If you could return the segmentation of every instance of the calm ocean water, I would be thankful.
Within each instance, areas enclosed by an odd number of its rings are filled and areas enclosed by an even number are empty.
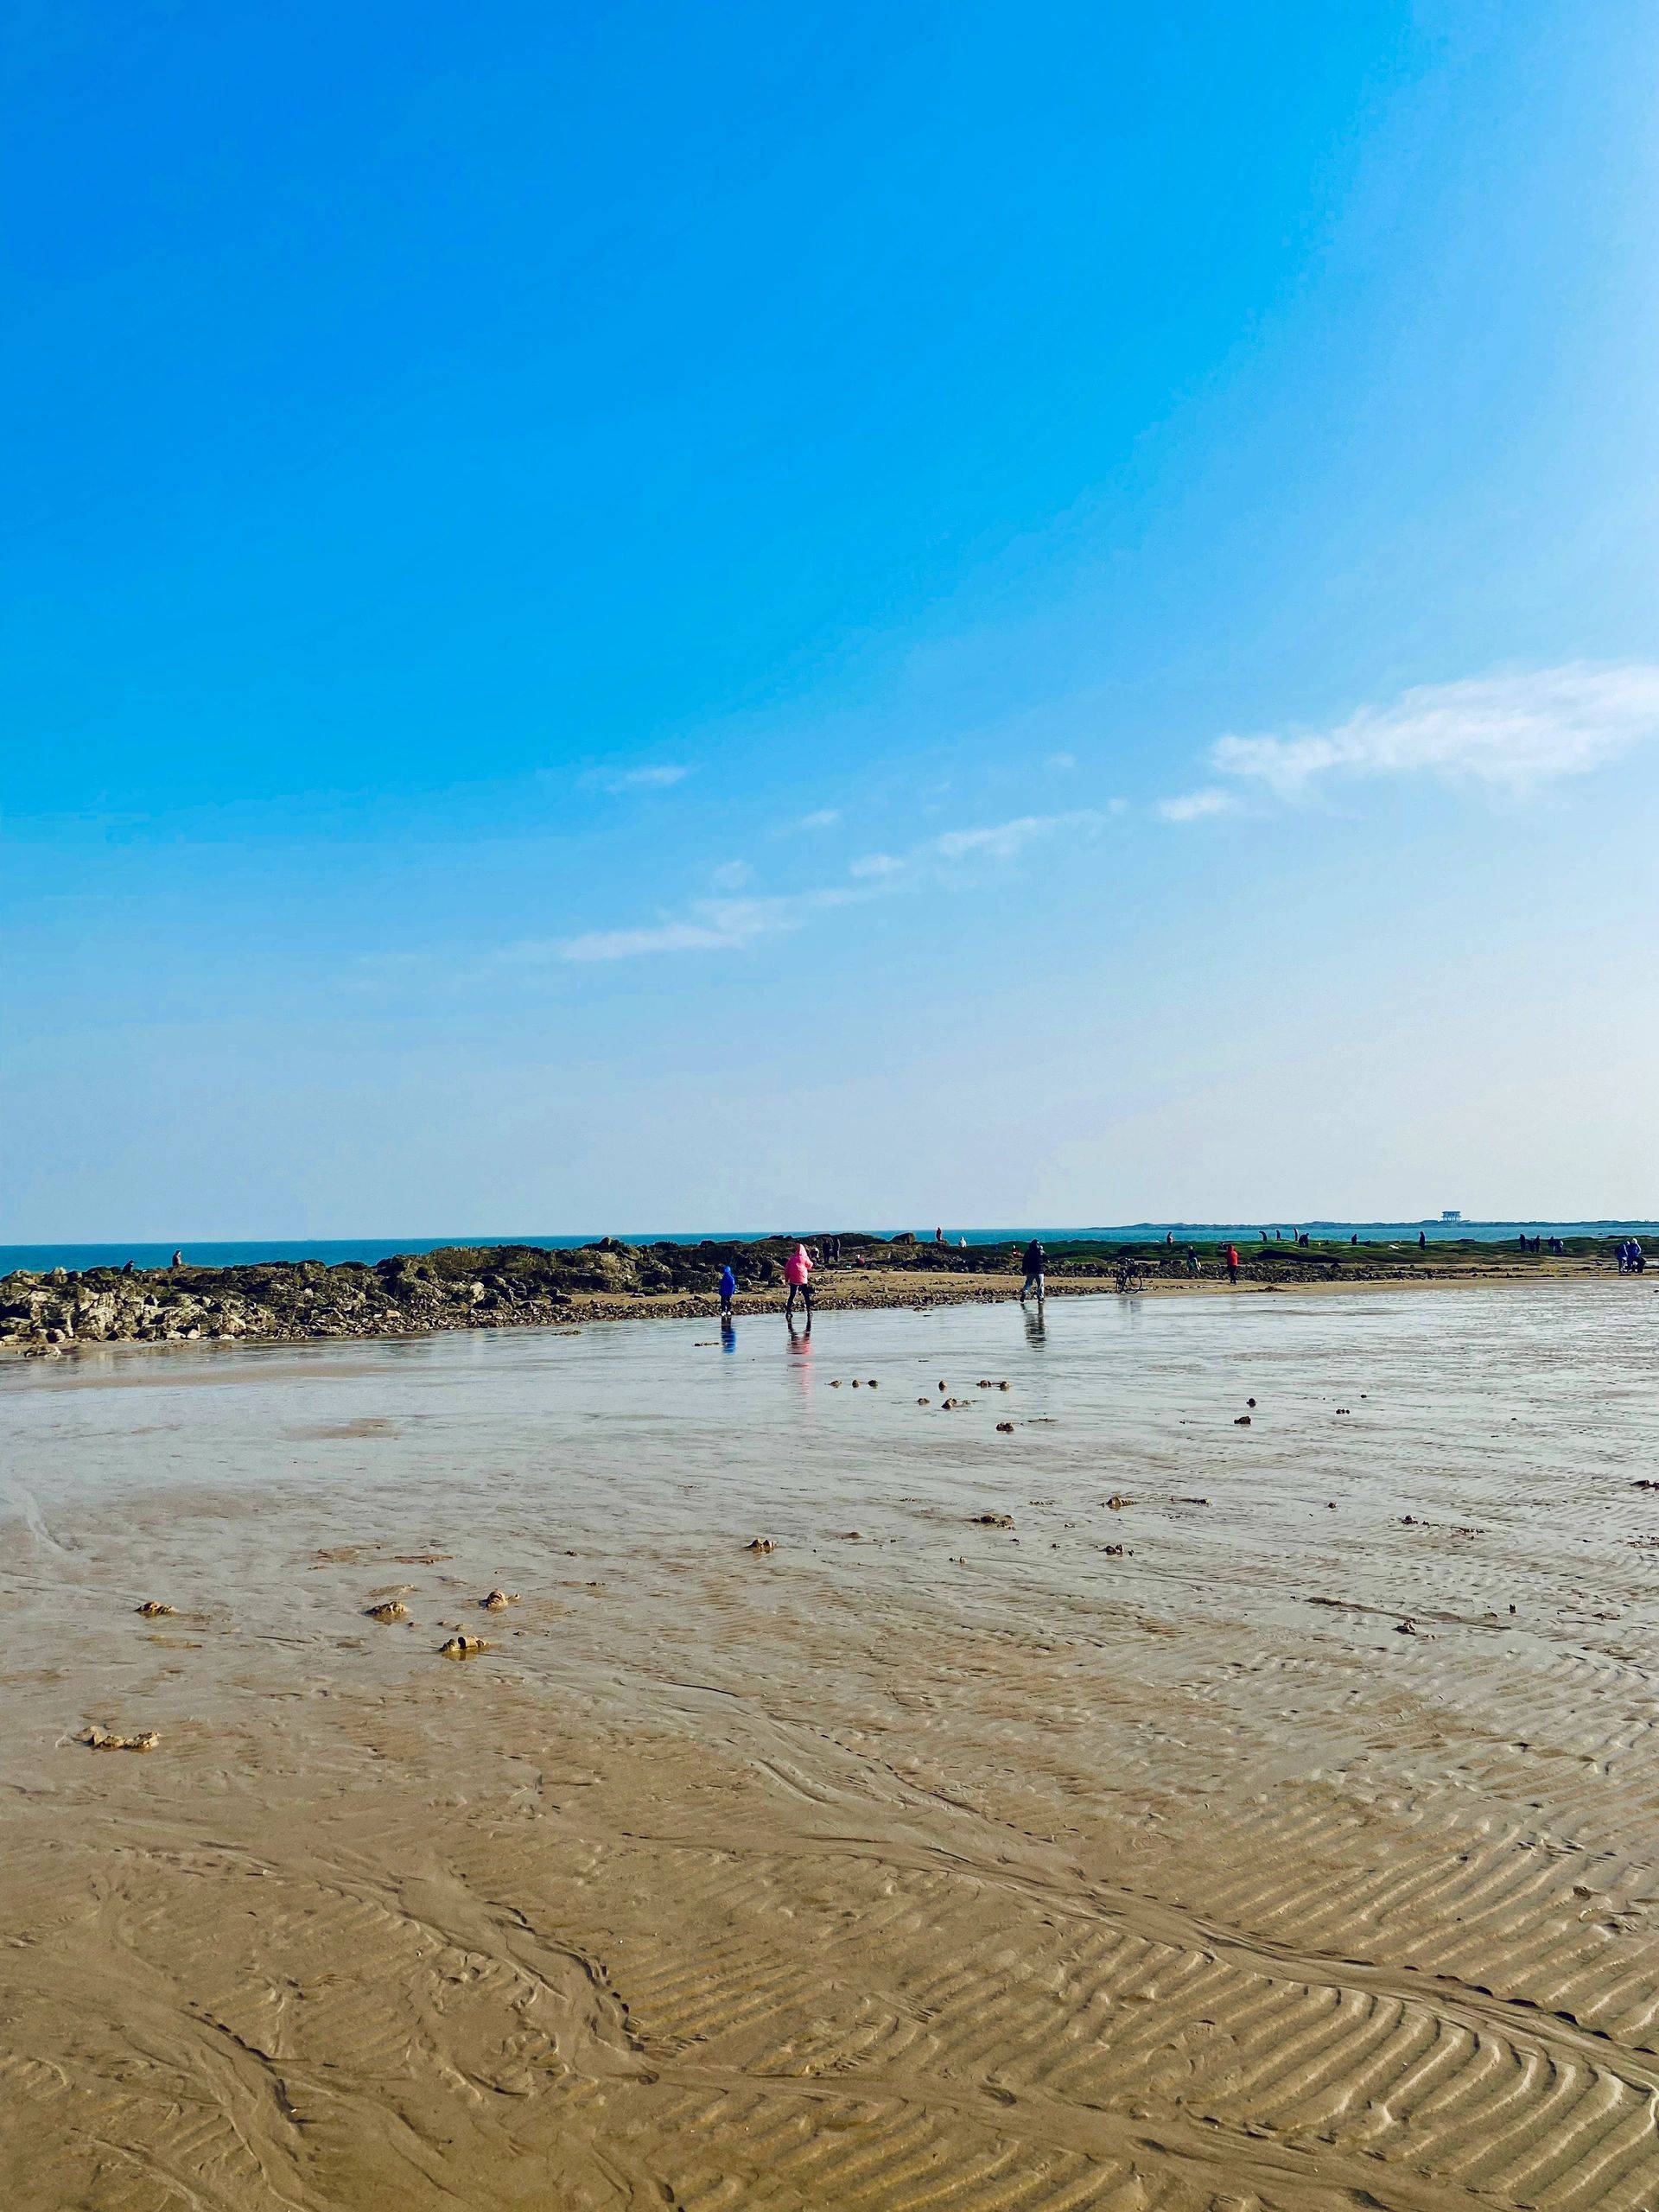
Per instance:
[[[226,1267],[269,1262],[362,1262],[369,1264],[400,1254],[420,1254],[443,1248],[518,1244],[549,1249],[573,1249],[596,1241],[597,1235],[474,1234],[384,1239],[257,1240],[171,1243],[147,1243],[0,1244],[0,1274],[20,1269],[41,1271],[58,1267],[74,1271],[132,1262],[139,1268],[165,1266],[178,1248],[192,1266]],[[975,1244],[1023,1240],[1034,1235],[1051,1245],[1073,1241],[1140,1241],[1161,1238],[1170,1230],[1180,1240],[1255,1239],[1260,1229],[1306,1230],[1316,1239],[1346,1238],[1357,1232],[1364,1241],[1414,1240],[1421,1228],[1433,1243],[1445,1239],[1511,1240],[1520,1232],[1579,1236],[1659,1235],[1659,1224],[1634,1218],[1617,1221],[1390,1222],[1146,1223],[1094,1227],[1007,1227],[991,1229],[945,1228],[947,1239]],[[687,1244],[773,1234],[820,1233],[788,1229],[627,1235],[622,1241],[638,1246],[660,1242]],[[931,1238],[931,1227],[914,1230],[918,1238]]]

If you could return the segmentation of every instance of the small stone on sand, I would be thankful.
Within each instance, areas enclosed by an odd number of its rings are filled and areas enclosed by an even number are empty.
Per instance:
[[[136,1609],[139,1615],[147,1618],[153,1618],[175,1616],[175,1609],[173,1605],[151,1599],[145,1601]]]
[[[747,1553],[768,1556],[776,1550],[775,1540],[766,1537],[757,1537],[744,1548]]]
[[[83,1731],[78,1740],[91,1748],[100,1750],[147,1752],[157,1747],[160,1738],[155,1731],[146,1731],[128,1737],[93,1726]]]
[[[503,1610],[510,1605],[518,1601],[519,1592],[509,1593],[498,1588],[490,1591],[479,1603],[482,1608],[494,1611]]]
[[[384,1624],[391,1624],[404,1618],[408,1611],[403,1601],[393,1599],[365,1608],[366,1617]]]
[[[457,1634],[450,1637],[440,1649],[440,1655],[454,1660],[473,1656],[489,1648],[486,1639],[465,1634]]]
[[[1012,1434],[1014,1429],[1014,1424],[1011,1421],[1001,1421],[996,1424],[997,1432],[1001,1433]]]
[[[1012,1516],[1005,1513],[985,1512],[971,1517],[975,1524],[1011,1530],[1014,1525]]]

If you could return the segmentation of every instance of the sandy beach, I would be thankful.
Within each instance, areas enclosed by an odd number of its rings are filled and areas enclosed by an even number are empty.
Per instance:
[[[1135,1301],[1100,1297],[822,1314],[809,1339],[746,1315],[728,1350],[701,1318],[291,1347],[113,1346],[4,1368],[4,1678],[0,2202],[40,2212],[608,2212],[608,2207],[957,2212],[1648,2212],[1659,2200],[1659,1765],[1653,1720],[1659,1464],[1653,1287],[1616,1278]]]

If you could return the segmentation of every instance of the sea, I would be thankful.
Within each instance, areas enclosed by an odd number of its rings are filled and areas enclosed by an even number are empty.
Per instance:
[[[602,1231],[579,1235],[488,1232],[383,1238],[33,1243],[0,1244],[0,1275],[62,1268],[73,1272],[131,1262],[138,1268],[165,1267],[177,1249],[193,1267],[224,1268],[275,1262],[374,1262],[399,1255],[418,1255],[442,1249],[514,1244],[552,1250],[575,1249],[597,1242]],[[1039,1239],[1045,1243],[1160,1241],[1170,1232],[1179,1241],[1256,1240],[1261,1231],[1307,1232],[1313,1240],[1415,1241],[1421,1230],[1431,1243],[1465,1240],[1503,1243],[1521,1235],[1615,1237],[1659,1235],[1659,1223],[1633,1218],[1598,1220],[1392,1221],[1144,1222],[1115,1225],[965,1228],[944,1225],[947,1241],[973,1245]],[[793,1224],[785,1228],[623,1234],[619,1241],[632,1245],[745,1241],[766,1236],[804,1234],[810,1241],[823,1231]],[[913,1230],[918,1241],[931,1242],[936,1225]],[[888,1229],[875,1232],[887,1237],[900,1232]]]

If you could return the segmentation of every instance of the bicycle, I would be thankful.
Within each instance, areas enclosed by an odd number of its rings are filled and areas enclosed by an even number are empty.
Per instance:
[[[1115,1287],[1119,1294],[1134,1294],[1145,1290],[1145,1278],[1137,1258],[1127,1254],[1119,1254],[1115,1263]]]

